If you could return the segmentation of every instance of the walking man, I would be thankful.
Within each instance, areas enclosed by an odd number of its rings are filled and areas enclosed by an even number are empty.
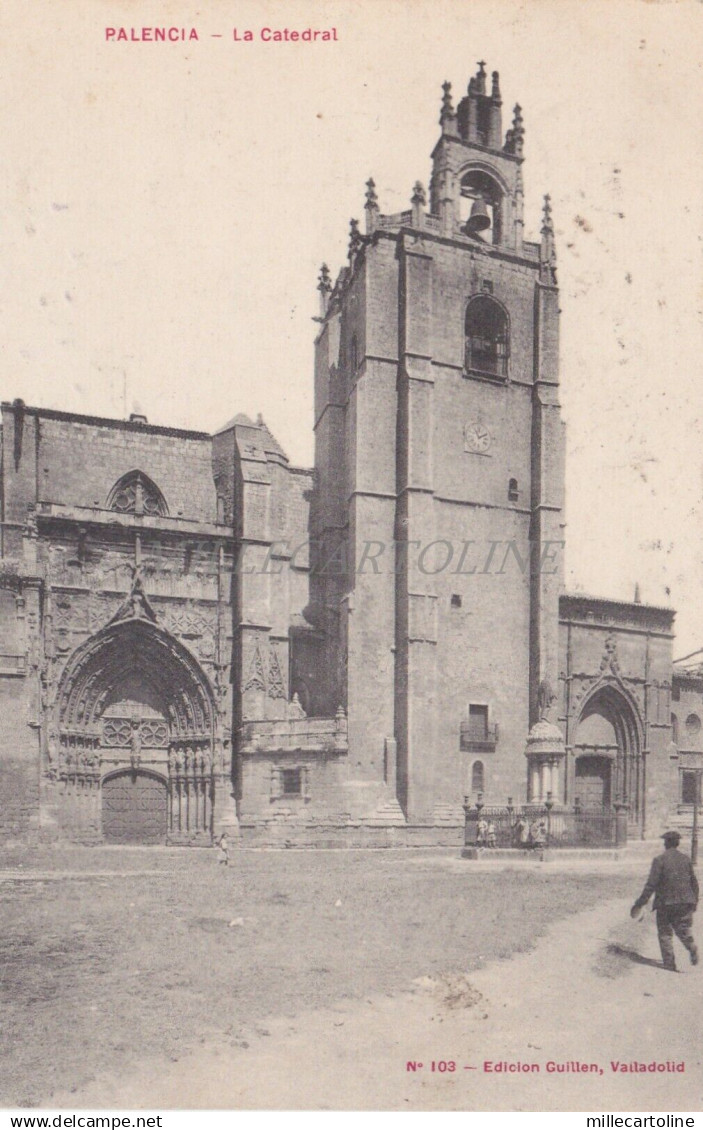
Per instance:
[[[654,858],[647,881],[640,896],[631,909],[631,916],[636,919],[640,910],[654,893],[653,909],[657,911],[657,929],[664,968],[675,971],[676,967],[673,944],[674,932],[688,951],[691,963],[696,966],[699,959],[698,950],[692,935],[692,919],[698,903],[699,889],[697,880],[690,858],[677,849],[681,839],[677,832],[671,831],[663,835],[665,851]]]

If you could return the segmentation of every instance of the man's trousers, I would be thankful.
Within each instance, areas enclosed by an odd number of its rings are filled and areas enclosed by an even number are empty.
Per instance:
[[[693,916],[694,907],[689,904],[672,904],[657,908],[657,928],[662,958],[665,968],[676,969],[673,942],[674,933],[689,952],[694,952],[696,948],[692,934]]]

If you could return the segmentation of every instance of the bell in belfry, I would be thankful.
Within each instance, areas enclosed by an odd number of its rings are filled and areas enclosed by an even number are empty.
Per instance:
[[[470,216],[465,226],[465,231],[468,236],[476,236],[492,226],[487,206],[483,196],[479,194],[474,201],[471,210]]]

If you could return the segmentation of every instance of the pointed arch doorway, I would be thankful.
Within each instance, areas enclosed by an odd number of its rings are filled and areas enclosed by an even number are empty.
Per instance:
[[[643,805],[644,773],[642,753],[642,727],[636,705],[620,687],[609,683],[597,688],[582,706],[576,728],[573,746],[574,754],[574,770],[573,793],[581,808],[594,810],[609,808],[619,799],[628,803],[630,820],[634,823],[641,823]]]
[[[60,684],[57,702],[60,776],[63,782],[68,824],[78,832],[91,823],[106,842],[125,843],[194,842],[211,839],[214,809],[214,708],[211,688],[199,664],[176,639],[147,618],[138,615],[109,625],[83,644],[69,661]]]

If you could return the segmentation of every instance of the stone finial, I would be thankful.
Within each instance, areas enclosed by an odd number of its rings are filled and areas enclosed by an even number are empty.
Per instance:
[[[543,208],[543,219],[541,231],[542,234],[554,234],[554,229],[553,225],[551,199],[550,195],[546,194],[544,197]]]
[[[544,196],[543,218],[541,230],[540,261],[540,281],[552,285],[556,285],[556,252],[554,236],[554,229],[552,215],[551,199],[548,194]]]
[[[441,110],[439,119],[441,128],[444,135],[458,136],[458,127],[457,116],[454,109],[451,91],[451,82],[445,81],[442,85],[443,92]]]
[[[440,116],[440,124],[443,126],[446,120],[454,116],[454,110],[451,91],[451,82],[445,81],[442,85],[443,95]]]
[[[478,61],[478,68],[479,68],[475,77],[474,88],[476,94],[485,95],[486,91],[486,64],[484,60]]]
[[[376,228],[379,208],[377,195],[375,189],[375,182],[371,176],[366,183],[365,206],[366,234],[369,235],[373,233]]]
[[[634,604],[641,604],[641,591],[639,582],[635,583],[634,600]]]
[[[492,87],[491,98],[495,103],[502,104],[502,101],[499,83],[499,71],[492,71]]]
[[[330,272],[327,264],[323,263],[321,266],[318,278],[318,283],[317,287],[318,291],[325,293],[329,293],[332,288]]]
[[[413,190],[411,198],[412,210],[412,223],[414,228],[420,228],[424,226],[424,209],[426,205],[426,194],[425,189],[420,181],[416,181]]]
[[[329,305],[329,299],[332,289],[331,277],[327,263],[322,263],[318,278],[317,289],[320,295],[320,311],[319,316],[324,319]]]
[[[522,114],[520,105],[516,104],[514,111],[513,128],[515,143],[515,155],[522,156],[523,152],[525,131],[524,127]]]
[[[413,190],[411,201],[412,205],[417,205],[426,206],[426,193],[423,185],[420,181],[416,181]]]
[[[507,131],[505,146],[505,151],[516,156],[522,156],[523,154],[525,132],[521,106],[517,103],[514,108],[514,112],[512,128]]]

